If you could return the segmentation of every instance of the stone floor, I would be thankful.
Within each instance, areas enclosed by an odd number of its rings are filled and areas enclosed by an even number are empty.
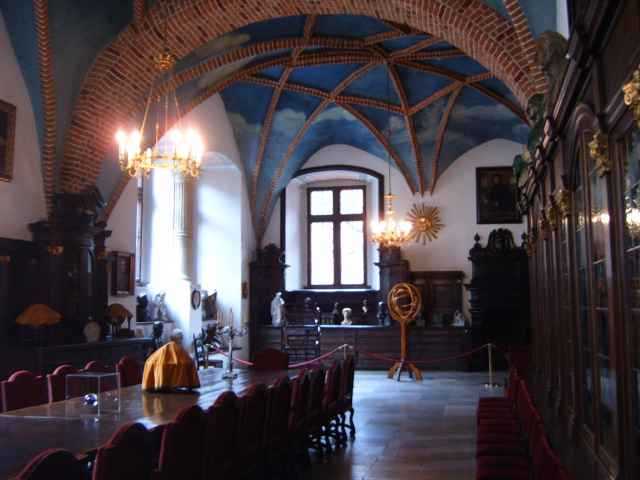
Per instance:
[[[414,480],[459,480],[475,478],[475,416],[478,397],[503,394],[501,389],[486,390],[487,373],[446,372],[428,372],[422,382],[413,382],[405,378],[399,383],[386,379],[386,372],[357,372],[355,387],[355,422],[358,436],[347,447],[334,453],[323,462],[315,460],[309,476],[312,480]],[[500,383],[504,380],[501,374],[496,380]]]

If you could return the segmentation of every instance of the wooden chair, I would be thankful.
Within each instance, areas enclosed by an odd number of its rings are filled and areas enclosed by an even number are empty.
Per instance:
[[[93,471],[92,480],[123,480],[127,479],[144,480],[150,480],[152,469],[152,455],[150,434],[141,423],[130,423],[121,427],[111,438],[108,443],[97,450]]]
[[[179,412],[174,421],[166,425],[163,431],[158,464],[158,469],[154,477],[160,479],[176,479],[180,478],[191,479],[201,479],[203,475],[204,457],[205,414],[199,406],[195,405],[186,408]]]
[[[204,462],[204,478],[212,479],[217,478],[234,478],[234,455],[236,447],[236,435],[239,412],[239,400],[233,391],[224,391],[206,413],[205,436],[204,443],[205,447]]]
[[[331,446],[329,442],[323,440],[328,440],[325,436],[323,426],[323,403],[325,379],[325,370],[321,368],[314,368],[309,374],[310,385],[308,407],[306,413],[306,425],[308,434],[311,441],[311,446],[317,450],[322,455],[327,451],[331,452]]]
[[[47,374],[46,379],[47,377],[48,397],[50,403],[66,400],[66,376],[71,373],[76,373],[79,371],[68,363],[57,367],[51,374]],[[71,396],[77,396],[72,393]]]
[[[354,413],[353,402],[354,381],[355,373],[355,357],[349,354],[343,363],[340,387],[340,391],[338,403],[338,412],[341,422],[342,429],[349,428],[351,439],[355,438],[356,430],[353,420]],[[346,414],[349,413],[349,425],[346,421]]]
[[[48,394],[46,380],[43,376],[37,376],[30,372],[25,370],[21,370],[12,374],[8,380],[0,382],[0,386],[2,398],[2,403],[5,411],[14,410],[28,407],[48,403]]]
[[[265,425],[265,438],[267,450],[267,466],[268,470],[274,473],[273,477],[280,478],[287,476],[284,468],[287,464],[288,440],[289,432],[288,428],[291,405],[291,386],[288,377],[285,376],[280,378],[271,386],[267,390],[267,421]]]
[[[120,382],[122,387],[126,387],[141,384],[142,380],[142,369],[139,363],[134,358],[127,356],[123,356],[116,365],[116,370],[120,375]]]
[[[29,463],[15,478],[15,480],[49,480],[53,479],[76,480],[84,480],[88,477],[84,466],[71,452],[61,449],[48,449],[35,456]]]
[[[287,353],[274,349],[268,348],[255,354],[253,368],[257,370],[288,370],[289,357]]]
[[[346,435],[345,430],[340,419],[339,403],[341,390],[342,370],[342,365],[338,362],[334,362],[327,371],[326,375],[324,392],[322,404],[323,416],[323,428],[327,442],[330,437],[334,438],[336,445],[342,445],[346,443]]]
[[[239,400],[239,418],[236,431],[235,468],[239,469],[240,476],[251,477],[263,467],[265,440],[265,427],[267,420],[266,396],[267,388],[262,384],[250,386]]]
[[[307,427],[306,423],[307,417],[307,410],[309,402],[309,392],[310,388],[309,377],[306,371],[302,370],[297,376],[292,383],[291,394],[291,402],[288,427],[290,451],[294,454],[295,458],[299,459],[306,464],[310,463],[307,447]]]
[[[82,370],[83,372],[102,373],[116,373],[116,368],[112,366],[107,365],[99,361],[94,360],[87,363]],[[113,390],[117,388],[117,381],[113,379],[109,378],[104,380],[104,383],[101,388],[102,391]]]

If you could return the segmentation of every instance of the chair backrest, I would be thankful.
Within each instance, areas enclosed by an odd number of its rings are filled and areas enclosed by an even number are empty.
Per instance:
[[[324,385],[325,381],[325,370],[321,368],[316,368],[309,373],[310,386],[308,407],[307,414],[307,421],[309,428],[314,429],[320,426],[319,422],[322,416],[323,410]]]
[[[509,371],[508,381],[507,385],[506,392],[507,397],[511,399],[515,403],[517,398],[518,390],[520,383],[520,379],[516,368],[511,368]]]
[[[206,451],[204,457],[204,478],[229,478],[233,470],[234,453],[236,446],[235,438],[239,414],[239,400],[234,392],[226,391],[219,396],[213,405],[206,412],[205,438],[204,443]]]
[[[152,456],[150,435],[146,428],[140,423],[131,423],[123,426],[114,434],[108,442],[97,450],[93,471],[92,480],[122,480],[126,479],[149,480],[152,472]]]
[[[82,370],[86,372],[105,373],[111,373],[115,372],[115,368],[107,365],[99,361],[94,360],[87,363]]]
[[[37,376],[30,372],[25,370],[21,370],[12,374],[8,380],[0,382],[0,386],[2,398],[2,403],[5,411],[13,410],[48,403],[48,391],[45,377]]]
[[[66,376],[71,373],[78,373],[77,369],[68,364],[58,366],[51,374],[46,375],[47,380],[48,396],[49,402],[63,401],[66,397]]]
[[[326,373],[324,390],[323,401],[323,408],[326,410],[336,407],[341,387],[342,368],[340,363],[334,362]]]
[[[83,372],[104,373],[114,373],[117,371],[115,367],[107,365],[99,361],[94,360],[87,363],[82,370]],[[101,383],[101,390],[103,391],[116,389],[117,385],[115,380],[110,378],[106,378]],[[93,388],[95,389],[95,385]]]
[[[257,370],[285,370],[288,368],[289,358],[288,353],[277,350],[275,349],[269,348],[255,353],[253,368]]]
[[[86,474],[84,466],[76,458],[71,452],[61,449],[48,449],[35,456],[29,463],[15,478],[15,480],[49,480],[54,479],[77,480],[86,480]]]
[[[251,385],[239,399],[239,408],[240,408],[236,442],[236,447],[240,454],[252,457],[264,446],[264,430],[267,416],[266,399],[266,386],[262,384]]]
[[[349,354],[343,362],[342,369],[341,390],[340,397],[341,403],[343,408],[348,408],[352,406],[354,385],[355,367],[355,357]]]
[[[267,402],[268,408],[267,421],[265,427],[265,437],[268,444],[274,446],[279,446],[283,444],[287,438],[288,432],[289,415],[291,410],[291,385],[287,375],[278,379],[275,384],[269,387],[267,391]]]
[[[121,358],[116,366],[116,370],[120,375],[121,386],[126,387],[141,384],[142,380],[142,367],[135,359],[129,356],[125,356]]]
[[[158,467],[161,478],[171,479],[176,478],[201,479],[203,474],[205,419],[205,414],[199,406],[195,405],[186,408],[179,412],[174,421],[167,424],[163,430]]]
[[[298,432],[304,428],[309,400],[309,392],[310,388],[309,377],[306,371],[302,370],[297,376],[292,383],[291,400],[291,405],[289,419],[289,432]]]

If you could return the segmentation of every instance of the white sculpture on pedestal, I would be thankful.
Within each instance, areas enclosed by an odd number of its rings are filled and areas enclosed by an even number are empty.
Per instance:
[[[343,317],[342,325],[351,325],[352,323],[352,309],[348,307],[342,309],[342,313]]]
[[[282,297],[282,292],[277,292],[273,299],[271,303],[271,309],[270,309],[272,321],[272,326],[280,326],[284,318],[284,307],[285,303]]]

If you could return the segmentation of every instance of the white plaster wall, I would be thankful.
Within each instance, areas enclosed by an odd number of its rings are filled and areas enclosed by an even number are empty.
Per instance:
[[[0,99],[16,106],[16,133],[14,155],[13,178],[11,182],[0,182],[0,237],[31,240],[31,235],[28,229],[28,224],[46,218],[46,213],[42,177],[39,143],[32,105],[26,85],[18,64],[2,15],[0,13]]]
[[[464,272],[466,276],[465,281],[470,281],[471,265],[468,259],[468,253],[474,242],[473,238],[476,232],[481,236],[481,242],[485,245],[489,232],[503,225],[478,225],[476,221],[476,182],[475,171],[477,167],[498,166],[510,166],[515,155],[521,151],[522,145],[507,140],[497,139],[481,145],[469,151],[456,160],[439,178],[434,195],[412,195],[400,172],[395,167],[392,171],[392,191],[397,196],[394,202],[396,215],[404,217],[412,207],[413,203],[420,202],[439,207],[444,226],[437,239],[424,245],[412,243],[402,248],[403,255],[410,263],[411,269],[415,271],[430,270],[459,270]],[[333,145],[320,150],[306,162],[303,168],[340,164],[359,166],[369,168],[388,177],[388,168],[385,161],[366,152],[344,145]],[[504,226],[513,232],[516,242],[520,242],[520,238],[524,230],[524,223]],[[289,200],[291,196],[287,190],[287,208],[290,208]],[[287,215],[287,237],[289,237],[289,215]],[[465,311],[468,311],[467,298],[465,294]],[[288,271],[295,271],[294,265]],[[276,210],[273,215],[280,215]],[[373,271],[377,276],[377,268]]]
[[[137,186],[135,180],[131,180],[126,186],[107,223],[107,229],[113,232],[106,242],[106,247],[108,251],[118,251],[132,253],[136,252],[136,219],[137,197]],[[135,315],[136,301],[135,295],[122,297],[120,296],[116,297],[109,295],[109,304],[116,303],[120,303]],[[109,278],[109,291],[111,291],[111,278]]]
[[[214,96],[192,111],[183,121],[184,125],[197,127],[203,137],[207,151],[201,174],[195,184],[193,219],[193,244],[192,285],[211,292],[217,289],[219,309],[228,320],[232,309],[235,326],[248,321],[248,299],[243,299],[241,294],[242,282],[248,280],[248,264],[255,249],[255,242],[244,175],[239,167],[240,160],[232,129],[220,97]],[[173,178],[171,172],[155,171],[145,185],[143,243],[143,280],[149,283],[144,289],[138,289],[138,293],[146,292],[151,299],[159,292],[167,292],[167,300],[171,319],[184,331],[188,339],[201,328],[201,323],[185,305],[191,300],[179,280],[173,260],[176,255],[172,229],[173,223]],[[131,214],[129,218],[119,217],[127,225],[121,225],[122,235],[132,239],[135,247],[135,187],[132,200],[124,193],[113,213],[114,217],[121,203]],[[128,229],[130,224],[134,225],[132,238]]]
[[[568,8],[568,4],[567,0],[556,0],[556,30],[566,38],[568,39],[570,35],[569,23]]]

